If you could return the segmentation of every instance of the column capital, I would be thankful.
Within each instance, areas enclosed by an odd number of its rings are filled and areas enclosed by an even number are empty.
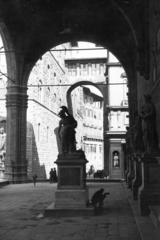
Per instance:
[[[7,88],[7,92],[8,94],[13,93],[17,93],[26,94],[28,89],[27,86],[14,85],[10,85],[5,88]]]
[[[15,93],[8,93],[10,94],[6,94],[6,108],[16,107],[21,108],[27,108],[28,106],[28,96],[27,94]]]

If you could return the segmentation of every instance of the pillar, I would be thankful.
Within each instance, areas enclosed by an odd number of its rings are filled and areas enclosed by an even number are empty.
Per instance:
[[[127,176],[127,184],[128,188],[132,190],[132,181],[134,178],[134,161],[132,156],[130,156],[129,159],[129,172]]]
[[[126,165],[125,176],[125,180],[127,184],[127,178],[129,171],[129,156],[127,155],[125,159],[126,161]]]
[[[8,92],[6,96],[7,119],[7,128],[6,149],[5,172],[5,178],[7,179],[12,183],[22,183],[27,181],[27,172],[26,149],[26,119],[27,105],[27,101],[28,97],[26,93],[28,88],[15,85],[13,86],[9,86],[8,88]]]
[[[141,186],[142,182],[141,166],[141,162],[139,158],[135,157],[134,158],[134,173],[135,177],[132,182],[132,186],[133,200],[137,200],[138,198],[138,188]]]
[[[142,169],[142,184],[140,188],[138,190],[138,198],[139,212],[141,216],[147,215],[150,213],[149,206],[152,205],[158,205],[160,201],[160,190],[159,192],[160,186],[160,166],[158,163],[157,159],[154,157],[143,157],[142,159],[141,157]]]

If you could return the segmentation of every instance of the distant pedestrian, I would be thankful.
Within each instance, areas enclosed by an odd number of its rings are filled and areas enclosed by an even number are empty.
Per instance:
[[[53,168],[51,168],[50,173],[50,184],[54,182],[54,173]]]
[[[36,185],[37,176],[36,172],[33,172],[33,181],[35,187]]]
[[[53,181],[56,182],[57,182],[57,175],[55,167],[53,171],[54,172],[53,177]]]

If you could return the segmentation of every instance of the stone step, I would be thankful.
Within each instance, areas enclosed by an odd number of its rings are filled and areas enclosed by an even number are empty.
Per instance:
[[[5,186],[9,184],[9,181],[1,179],[0,180],[0,187],[1,187]]]
[[[72,217],[89,216],[94,216],[94,209],[93,207],[79,208],[55,208],[54,206],[55,204],[53,203],[45,209],[44,214],[45,217]]]
[[[152,205],[148,206],[150,210],[150,217],[153,223],[156,227],[160,229],[160,205]]]

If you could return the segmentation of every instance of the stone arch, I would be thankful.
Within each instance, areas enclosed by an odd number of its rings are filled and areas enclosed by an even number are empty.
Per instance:
[[[6,53],[6,58],[7,70],[8,82],[8,86],[12,85],[17,83],[17,66],[15,54],[13,45],[12,40],[10,36],[10,34],[5,24],[1,22],[0,23],[0,32],[4,46],[4,50]]]
[[[13,103],[10,95],[10,112],[8,111],[10,119],[14,122],[14,127],[11,123],[8,127],[10,129],[12,138],[14,135],[15,144],[15,148],[11,148],[11,142],[10,145],[10,160],[13,158],[16,163],[13,169],[10,161],[9,172],[13,170],[18,171],[12,177],[16,176],[16,179],[10,179],[13,181],[26,181],[25,170],[25,146],[21,145],[22,139],[25,139],[26,121],[26,109],[27,101],[26,88],[29,75],[35,63],[40,57],[40,56],[53,47],[62,43],[71,41],[76,39],[78,41],[82,40],[86,41],[97,42],[104,46],[117,57],[122,64],[129,78],[129,75],[133,79],[133,69],[132,64],[134,57],[130,55],[128,50],[127,52],[127,46],[125,49],[121,49],[125,44],[127,40],[118,38],[124,29],[126,34],[128,30],[131,36],[129,38],[134,46],[136,46],[135,39],[133,36],[133,32],[125,17],[123,18],[124,14],[120,14],[118,9],[114,12],[120,16],[120,21],[125,23],[125,28],[118,27],[119,22],[115,23],[114,18],[110,13],[115,7],[112,0],[105,4],[105,10],[102,15],[101,11],[98,11],[88,4],[88,1],[84,1],[81,6],[83,11],[81,11],[81,8],[77,7],[77,12],[70,11],[71,5],[66,3],[69,7],[69,13],[73,16],[68,16],[69,20],[74,24],[78,21],[78,30],[74,31],[72,35],[63,35],[59,34],[61,26],[60,22],[65,12],[68,13],[67,9],[59,9],[59,12],[55,7],[55,11],[60,13],[57,15],[52,13],[51,16],[41,15],[41,11],[37,14],[40,28],[37,27],[37,21],[32,21],[37,18],[29,12],[30,21],[26,18],[23,23],[17,14],[17,25],[19,22],[19,29],[8,21],[8,25],[10,29],[11,36],[16,36],[20,33],[20,29],[24,28],[24,33],[20,35],[18,41],[14,43],[14,47],[23,53],[21,55],[18,51],[14,53],[14,50],[10,36],[5,34],[7,37],[6,50],[11,50],[6,54],[9,56],[7,66],[11,67],[8,71],[8,76],[15,81],[16,85],[10,83],[14,86],[9,88],[14,101]],[[94,19],[95,27],[91,28],[92,24],[92,19]],[[4,25],[3,27],[3,33],[8,32]],[[7,12],[7,15],[4,14],[4,19],[10,15]],[[29,32],[27,32],[24,26],[28,26]],[[119,31],[116,35],[115,32],[117,26]],[[105,94],[100,85],[99,89]],[[111,15],[108,19],[107,13]],[[94,18],[88,18],[89,16],[94,16]],[[115,44],[113,44],[113,39],[115,38]],[[113,21],[114,26],[110,27]],[[103,10],[101,6],[99,10]],[[115,31],[111,28],[115,27]],[[93,85],[90,81],[89,85]],[[22,9],[25,13],[25,8]],[[52,17],[56,15],[55,19]],[[53,31],[50,31],[52,27]],[[14,106],[12,108],[12,102]],[[13,130],[15,126],[16,130]],[[25,141],[22,142],[25,145]],[[86,15],[84,20],[84,15]],[[12,38],[16,41],[14,37]],[[17,152],[13,155],[11,154]],[[88,7],[88,11],[86,11]],[[28,23],[28,25],[24,24]]]
[[[135,43],[138,48],[139,42],[138,44],[138,40],[140,40],[138,34],[129,18],[123,9],[113,0],[112,1],[113,5],[120,11],[128,23],[133,34],[133,35],[135,42]]]
[[[69,87],[69,89],[67,91],[66,95],[68,108],[71,113],[72,113],[71,103],[71,99],[70,95],[73,90],[77,87],[83,85],[91,85],[98,89],[101,93],[103,96],[103,91],[100,85],[94,83],[90,81],[78,81],[77,83],[77,81],[73,83],[71,87]]]
[[[117,47],[115,47],[112,40],[107,40],[107,35],[111,28],[110,23],[112,20],[112,16],[108,17],[104,10],[101,16],[96,11],[95,13],[92,5],[90,11],[90,12],[85,14],[87,19],[87,14],[91,14],[91,16],[95,15],[96,21],[100,23],[98,25],[103,25],[106,27],[102,30],[105,31],[106,29],[106,35],[105,32],[101,32],[101,34],[97,34],[97,31],[89,28],[91,21],[89,18],[86,25],[85,19],[83,18],[85,6],[88,7],[88,3],[86,2],[83,7],[79,2],[80,8],[77,9],[75,8],[76,12],[70,11],[72,4],[75,7],[76,3],[72,3],[70,4],[66,3],[63,7],[59,16],[64,24],[60,25],[59,28],[56,33],[47,39],[46,39],[45,44],[41,44],[41,40],[37,41],[42,45],[38,49],[34,51],[35,56],[32,56],[32,62],[29,62],[25,67],[25,71],[26,77],[24,78],[25,84],[30,73],[36,61],[47,51],[55,46],[68,42],[75,40],[76,41],[84,41],[95,42],[99,43],[104,46],[117,57],[122,64],[127,74],[131,79],[135,77],[133,73],[133,69],[132,65],[129,60],[131,59],[130,54],[127,53],[127,47],[125,50],[125,43],[119,39],[121,35],[123,28],[120,33],[115,34]],[[141,41],[139,32],[140,30],[139,28],[129,16],[126,10],[127,9],[123,9],[124,5],[118,4],[114,0],[110,0],[107,4],[111,12],[111,10],[117,11],[116,12],[125,24],[126,31],[128,34],[133,46],[135,47],[135,49],[139,46]],[[60,29],[66,26],[66,18],[68,22],[72,22],[72,25],[78,23],[77,29],[70,29],[74,31],[70,34],[61,34],[64,29]],[[31,34],[37,35],[37,30],[35,27]],[[29,58],[31,58],[30,53],[28,53]],[[29,43],[34,45],[36,43],[32,42],[34,43]],[[30,41],[28,37],[28,44]],[[116,33],[117,29],[113,32]],[[138,31],[135,29],[138,28]],[[136,56],[132,56],[133,58]]]
[[[100,85],[93,83],[95,82],[87,81],[77,81],[73,83],[72,86],[69,87],[66,94],[68,108],[70,113],[73,114],[71,100],[71,92],[77,87],[83,85],[89,85],[93,86],[98,89],[101,93],[103,97],[104,106],[103,109],[103,137],[104,137],[104,134],[108,127],[108,118],[106,114],[105,113],[105,106],[107,102],[107,94],[104,93],[108,91],[107,90],[105,84],[104,85]],[[103,164],[105,167],[106,163],[106,154],[104,150],[103,155]],[[106,142],[105,138],[103,138],[103,144],[105,145],[105,140]]]

